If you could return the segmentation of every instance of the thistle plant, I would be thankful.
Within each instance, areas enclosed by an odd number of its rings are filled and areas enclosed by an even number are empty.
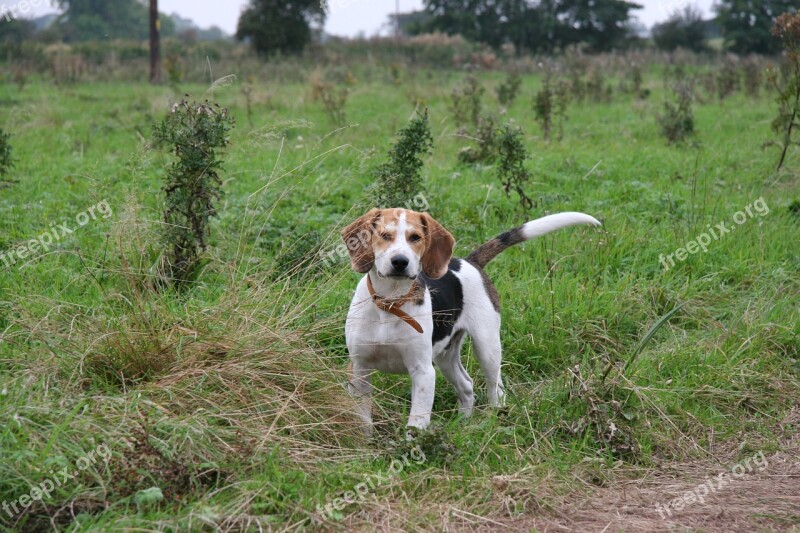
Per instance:
[[[520,207],[526,212],[535,206],[533,200],[525,193],[525,187],[530,180],[531,176],[525,164],[529,156],[523,142],[523,134],[521,129],[513,127],[507,124],[497,133],[497,147],[498,157],[497,176],[503,186],[506,195],[510,197],[512,191],[517,193]]]
[[[170,145],[176,159],[169,168],[163,190],[165,194],[164,226],[163,237],[166,249],[164,273],[174,285],[180,285],[194,279],[199,272],[201,253],[206,250],[210,229],[210,218],[216,216],[216,203],[222,195],[220,172],[223,166],[217,152],[229,144],[228,134],[235,124],[228,111],[214,104],[182,101],[174,106],[165,120],[155,126],[154,139],[158,142]]]
[[[492,115],[488,114],[480,117],[474,137],[476,145],[463,148],[458,154],[458,160],[462,163],[489,163],[494,161],[497,156],[497,133],[496,118]]]
[[[451,108],[457,127],[463,131],[465,125],[469,122],[477,129],[482,109],[482,99],[485,89],[474,75],[470,74],[464,81],[464,83],[453,90],[451,94]]]
[[[504,106],[511,106],[519,93],[522,85],[522,79],[519,73],[515,71],[510,71],[506,79],[497,87],[496,93],[499,103]]]
[[[658,116],[658,121],[664,136],[667,140],[669,144],[674,144],[685,140],[695,132],[695,125],[693,107],[694,89],[692,83],[688,81],[674,83],[673,87],[674,101],[665,100],[663,113]]]
[[[12,155],[12,147],[10,143],[10,134],[7,133],[0,127],[0,183],[4,182],[4,177],[8,175],[11,170],[14,166],[14,161]]]
[[[389,159],[386,163],[379,165],[373,172],[376,182],[373,188],[375,204],[382,207],[392,207],[403,205],[408,199],[424,192],[421,173],[424,164],[423,158],[431,153],[433,142],[427,108],[423,113],[418,113],[409,123],[398,132],[398,140],[388,153]]]
[[[563,137],[564,125],[568,117],[566,112],[569,101],[569,90],[566,82],[559,80],[554,80],[553,74],[549,73],[545,76],[542,89],[536,94],[533,105],[536,118],[540,125],[544,140],[549,140],[555,130],[558,141]]]
[[[794,139],[795,130],[800,127],[800,14],[785,13],[777,18],[772,30],[772,34],[782,41],[788,63],[788,75],[783,85],[779,80],[778,73],[772,68],[768,73],[768,78],[778,93],[779,113],[772,125],[773,131],[780,136],[782,140],[769,142],[767,145],[777,145],[781,150],[781,155],[776,169],[781,170],[785,162],[789,148],[793,145],[800,145],[800,141]]]

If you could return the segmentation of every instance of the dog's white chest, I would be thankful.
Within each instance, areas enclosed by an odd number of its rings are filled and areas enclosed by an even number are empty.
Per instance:
[[[409,339],[408,333],[400,334],[394,325],[383,325],[379,324],[371,328],[370,336],[359,333],[348,334],[347,343],[351,350],[351,358],[357,359],[360,364],[364,367],[391,373],[408,373],[409,354],[424,347],[420,346],[413,347],[414,341]],[[404,327],[409,328],[407,324],[401,323]]]
[[[414,355],[431,351],[431,336],[433,327],[429,303],[427,307],[428,310],[416,308],[415,316],[424,329],[421,335],[408,324],[397,317],[378,310],[371,301],[367,301],[352,305],[347,320],[345,331],[351,358],[356,359],[364,367],[391,373],[408,373],[409,364],[413,364]]]

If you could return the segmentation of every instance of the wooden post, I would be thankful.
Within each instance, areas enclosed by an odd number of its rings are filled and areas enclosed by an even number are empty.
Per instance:
[[[160,41],[160,22],[158,10],[158,0],[150,0],[150,64],[151,68],[150,79],[151,83],[156,84],[161,83],[161,64]]]

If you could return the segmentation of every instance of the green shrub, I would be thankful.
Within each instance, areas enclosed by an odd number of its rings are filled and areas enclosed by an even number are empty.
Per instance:
[[[10,134],[7,133],[0,127],[0,183],[2,183],[4,177],[8,175],[11,170],[14,166],[14,161],[12,155],[12,147],[10,143]]]
[[[221,196],[221,179],[219,175],[222,165],[217,152],[229,144],[228,134],[235,124],[227,110],[207,102],[199,103],[183,100],[176,104],[165,120],[155,126],[154,139],[158,142],[171,145],[177,159],[168,170],[166,183],[163,188],[166,202],[164,214],[164,238],[166,249],[164,273],[173,284],[180,285],[195,278],[199,271],[201,254],[207,247],[210,218],[216,215],[215,203]]]
[[[504,106],[511,106],[518,95],[522,85],[522,79],[519,73],[515,71],[511,71],[508,75],[506,79],[499,85],[496,92],[499,103]]]
[[[478,127],[482,109],[482,99],[485,89],[474,75],[469,75],[460,86],[454,88],[451,94],[451,109],[457,126],[461,131],[467,123],[471,123],[474,128]]]
[[[481,162],[488,163],[494,161],[497,156],[497,130],[495,117],[491,115],[486,115],[479,118],[477,129],[474,136],[477,146],[472,146],[466,147],[459,152],[458,156],[458,160],[463,163],[476,163]]]
[[[679,82],[673,85],[674,102],[667,100],[664,104],[664,112],[658,117],[658,121],[664,136],[670,144],[681,142],[694,133],[695,129],[694,116],[692,107],[694,90],[691,82]]]
[[[403,128],[398,133],[398,140],[388,153],[389,161],[379,166],[373,171],[376,181],[374,188],[374,202],[381,207],[395,207],[403,204],[416,195],[424,193],[421,172],[423,165],[423,157],[430,154],[433,147],[433,139],[430,128],[427,108],[423,113],[419,113]]]
[[[786,51],[789,65],[789,71],[785,82],[781,83],[777,72],[771,68],[768,75],[770,82],[778,92],[779,113],[772,125],[773,130],[783,138],[779,141],[773,141],[766,145],[777,145],[781,150],[781,155],[776,170],[782,169],[789,149],[793,145],[800,145],[800,141],[794,140],[794,130],[800,126],[800,14],[791,14],[787,13],[778,17],[772,30],[773,35],[781,40]]]
[[[553,75],[549,73],[544,77],[543,87],[536,95],[534,101],[534,109],[537,122],[539,122],[545,140],[550,139],[552,133],[555,129],[557,139],[562,139],[564,130],[564,124],[568,118],[566,112],[569,101],[569,89],[565,81],[559,80],[554,81]]]
[[[736,93],[739,89],[741,84],[740,73],[738,65],[738,59],[734,56],[728,56],[723,61],[716,75],[716,83],[717,95],[721,101]]]
[[[596,67],[591,71],[585,84],[586,93],[590,99],[596,103],[610,103],[613,93],[613,89],[611,86],[606,84],[606,78],[600,67]]]
[[[761,88],[764,82],[763,75],[764,68],[759,60],[759,58],[751,55],[743,62],[744,83],[745,93],[752,98],[759,98]]]
[[[345,88],[341,88],[337,90],[330,84],[326,84],[321,88],[320,97],[327,113],[332,122],[340,126],[346,124],[346,116],[345,107],[349,93],[349,89]]]
[[[345,108],[350,92],[348,87],[341,87],[337,86],[337,82],[331,80],[331,73],[326,73],[319,70],[313,72],[310,79],[312,100],[318,99],[322,102],[326,112],[331,121],[338,126],[343,126],[346,122],[346,113]]]
[[[164,67],[167,73],[167,78],[170,85],[176,86],[184,81],[186,73],[186,64],[181,55],[175,52],[171,52],[166,56],[164,63]]]
[[[644,76],[643,75],[642,68],[637,64],[633,64],[628,72],[630,78],[632,91],[638,97],[642,97],[643,93]]]
[[[510,197],[512,191],[517,192],[520,207],[526,212],[534,207],[534,202],[525,192],[524,187],[530,180],[531,176],[525,165],[528,155],[527,151],[524,146],[522,129],[506,125],[497,134],[498,165],[497,170],[497,176],[503,186],[506,195]]]

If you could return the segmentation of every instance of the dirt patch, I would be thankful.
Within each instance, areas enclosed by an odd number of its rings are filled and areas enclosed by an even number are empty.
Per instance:
[[[800,435],[792,434],[780,442],[779,451],[771,453],[730,451],[721,457],[710,458],[687,464],[667,464],[636,479],[616,481],[607,486],[572,494],[562,499],[552,512],[516,523],[506,523],[511,529],[531,531],[623,531],[627,532],[678,531],[739,532],[764,531],[800,531]],[[780,426],[782,430],[793,434],[799,426],[800,410],[795,409]]]
[[[777,451],[765,452],[749,448],[740,450],[735,441],[725,448],[714,446],[711,454],[689,462],[666,462],[651,468],[612,472],[598,471],[596,465],[574,471],[574,479],[565,491],[563,481],[542,479],[533,485],[528,475],[496,476],[492,481],[490,506],[498,511],[488,514],[474,513],[462,506],[432,503],[427,507],[428,517],[437,516],[438,520],[421,523],[414,513],[397,501],[391,505],[384,502],[350,517],[346,529],[364,531],[396,531],[419,530],[442,531],[609,532],[634,532],[687,531],[710,532],[800,531],[800,408],[795,408],[778,427],[780,438]],[[521,515],[514,511],[521,507],[525,509]]]
[[[453,531],[596,532],[633,532],[688,531],[711,532],[800,531],[800,444],[799,440],[795,446],[770,454],[745,453],[737,460],[723,464],[714,459],[683,465],[665,465],[636,479],[611,481],[607,486],[579,490],[554,498],[551,493],[544,497],[550,502],[534,512],[519,516],[480,516],[453,508],[448,509],[436,530]],[[748,473],[744,462],[749,458],[752,468]],[[758,457],[758,465],[751,459]]]
[[[795,448],[764,456],[766,467],[762,470],[752,462],[753,470],[748,473],[742,461],[730,466],[716,466],[708,464],[698,464],[668,472],[662,471],[647,478],[598,489],[593,493],[573,497],[563,503],[552,516],[535,518],[522,524],[508,524],[525,530],[550,531],[681,531],[686,530],[709,531],[774,531],[800,530],[800,448]]]
[[[514,491],[513,486],[519,479],[499,479],[493,495],[498,513],[486,515],[474,513],[458,505],[433,504],[427,509],[440,518],[434,522],[421,523],[414,513],[398,502],[366,508],[348,521],[344,529],[350,531],[403,531],[416,530],[462,532],[466,531],[557,532],[645,532],[678,531],[719,532],[800,531],[800,439],[776,453],[732,453],[729,461],[712,458],[687,464],[668,464],[621,479],[614,473],[604,487],[597,487],[584,480],[583,488],[555,495],[546,480],[538,489]],[[525,500],[525,514],[513,514],[514,502]],[[751,468],[748,473],[746,463],[748,458]]]

